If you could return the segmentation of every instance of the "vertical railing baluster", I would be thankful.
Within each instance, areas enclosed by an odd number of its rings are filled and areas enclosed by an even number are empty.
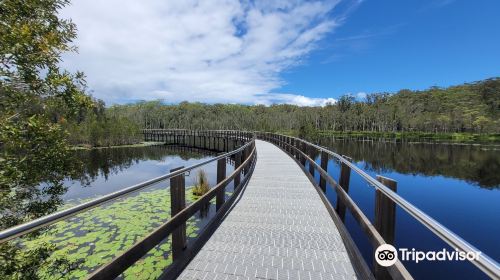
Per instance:
[[[314,155],[314,147],[308,144],[307,146],[308,146],[309,155],[312,161],[314,161],[315,160]],[[309,162],[309,172],[314,179],[314,170],[315,170],[314,166],[312,162]]]
[[[303,153],[305,153],[300,155],[300,157],[302,166],[306,167],[305,166],[306,162],[306,157],[305,159],[304,155],[305,154],[307,154],[306,147],[306,146],[305,142],[301,141],[299,141],[300,145],[300,149]]]
[[[223,158],[218,160],[217,165],[217,184],[218,184],[223,181],[226,177],[226,158]],[[217,193],[216,200],[216,209],[217,211],[221,208],[224,203],[225,199],[225,186]]]
[[[235,154],[235,169],[237,169],[241,164],[242,160],[241,155],[241,151],[240,151]],[[235,175],[234,180],[234,189],[235,189],[239,186],[241,177],[241,172],[239,172]]]
[[[170,179],[171,210],[171,217],[175,216],[175,215],[181,211],[186,207],[185,198],[185,181],[184,172]],[[182,255],[182,251],[186,248],[186,223],[183,223],[172,232],[172,256],[174,261]],[[170,173],[174,172],[183,168],[183,166],[169,170]]]
[[[387,244],[394,244],[395,234],[396,204],[393,201],[384,195],[381,191],[377,189],[375,196],[375,214],[374,225],[376,229],[380,234],[383,238]],[[379,265],[374,261],[374,276],[378,279],[392,279],[389,273],[386,268]],[[389,178],[377,175],[376,179],[383,184],[395,192],[397,191],[397,182]]]
[[[350,177],[351,169],[348,165],[343,162],[341,162],[341,168],[339,182],[340,187],[347,193],[348,193],[349,189]],[[346,206],[343,202],[338,196],[337,198],[337,205],[336,209],[339,216],[343,222],[345,221],[346,207]],[[343,155],[342,157],[349,161],[353,160],[352,159],[348,157]]]
[[[321,150],[321,168],[326,172],[327,172],[329,156],[328,155],[325,151]],[[326,181],[324,177],[325,176],[320,176],[320,180],[319,184],[320,188],[323,192],[326,192]]]

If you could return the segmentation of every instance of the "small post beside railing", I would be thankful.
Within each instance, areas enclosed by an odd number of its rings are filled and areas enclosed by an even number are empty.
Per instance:
[[[325,151],[322,150],[321,153],[321,161],[320,165],[322,169],[326,172],[327,172],[329,156],[328,155]],[[319,185],[322,191],[325,192],[326,192],[326,181],[324,177],[322,176],[320,176],[320,180]]]
[[[235,164],[234,168],[236,169],[241,165],[242,159],[242,155],[241,151],[235,154]],[[241,178],[241,172],[239,172],[235,175],[234,180],[234,189],[237,190],[235,189],[239,186]]]
[[[299,149],[304,153],[306,154],[307,153],[306,150],[306,146],[305,142],[300,141],[298,146],[300,147]],[[300,161],[302,166],[305,166],[306,160],[306,158],[301,154],[298,156],[300,157]]]
[[[170,184],[171,206],[171,217],[175,216],[175,215],[181,211],[186,207],[185,196],[185,179],[184,174],[180,174],[170,179]],[[186,222],[177,228],[172,232],[172,254],[173,260],[178,259],[182,255],[182,251],[186,248]],[[170,174],[185,167],[183,166],[170,170]]]
[[[217,184],[218,184],[223,181],[226,177],[226,158],[222,158],[217,161]],[[216,209],[217,211],[221,208],[225,201],[225,186],[217,193],[216,200]]]
[[[315,160],[314,155],[314,147],[307,145],[309,157],[314,161]],[[314,165],[312,163],[309,163],[309,172],[314,179],[315,166],[314,168]]]
[[[374,225],[376,229],[380,234],[387,244],[394,244],[395,234],[396,207],[395,202],[385,196],[378,188],[375,195],[375,214]],[[373,270],[374,268],[374,276],[378,279],[392,279],[387,269],[379,265],[374,261]],[[397,182],[389,178],[377,175],[376,179],[381,183],[396,193],[397,190]]]
[[[248,150],[247,152],[247,148],[246,148],[242,150],[241,153],[241,162],[244,162],[247,156]],[[247,171],[246,173],[247,170],[245,166],[242,170],[242,174],[245,175],[246,175]]]
[[[396,209],[394,201],[386,197],[380,190],[376,190],[375,199],[375,218],[374,225],[377,230],[388,244],[394,244],[395,220]],[[393,191],[397,193],[397,182],[392,179],[378,175],[377,175],[376,179],[384,185]]]
[[[350,179],[351,168],[348,165],[341,161],[341,168],[339,182],[340,187],[348,194]],[[337,198],[337,205],[336,210],[339,215],[340,219],[345,223],[346,206],[343,202],[342,199]],[[342,157],[348,160],[348,161],[352,161],[352,159],[348,157],[343,155]]]

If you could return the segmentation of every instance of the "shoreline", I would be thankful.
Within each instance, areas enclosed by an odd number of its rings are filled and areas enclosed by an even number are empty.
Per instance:
[[[96,146],[98,147],[77,145],[70,146],[72,150],[89,150],[100,149],[119,148],[123,148],[140,147],[144,147],[160,145],[166,144],[163,142],[139,142],[141,143],[131,144],[120,145],[106,146]]]

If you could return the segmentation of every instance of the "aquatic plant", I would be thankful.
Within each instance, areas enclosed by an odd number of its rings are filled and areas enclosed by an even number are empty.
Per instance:
[[[40,235],[31,239],[27,238],[19,239],[16,244],[18,248],[28,251],[43,244],[51,244],[55,247],[52,253],[37,268],[37,276],[42,279],[80,279],[84,278],[101,266],[107,263],[141,239],[170,218],[170,195],[168,187],[141,192],[112,202],[57,223]],[[139,261],[124,272],[120,278],[129,279],[156,279],[172,261],[171,254],[171,240],[169,236],[149,252]],[[187,221],[187,238],[195,238],[199,230],[197,224],[200,220],[193,217]],[[54,271],[50,264],[61,260],[65,261],[65,265]],[[192,201],[191,189],[188,189],[187,201]]]
[[[201,196],[205,194],[209,191],[210,191],[210,187],[205,171],[202,169],[200,169],[197,174],[197,180],[196,185],[195,185],[193,190],[193,194],[197,196]]]

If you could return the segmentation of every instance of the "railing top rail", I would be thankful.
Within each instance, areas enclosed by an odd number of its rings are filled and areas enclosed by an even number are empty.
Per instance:
[[[409,202],[387,187],[346,159],[342,156],[321,146],[317,145],[296,137],[278,134],[275,134],[300,141],[309,145],[332,156],[348,166],[363,178],[367,182],[381,192],[387,197],[393,201],[403,209],[435,234],[444,241],[455,249],[467,252],[472,251],[481,252],[477,258],[471,261],[476,266],[493,279],[500,276],[500,267],[497,262],[485,254],[437,221]]]
[[[205,165],[223,158],[226,158],[235,154],[247,148],[255,139],[255,133],[252,138],[246,143],[237,149],[204,161],[158,177],[149,180],[103,196],[67,209],[62,210],[16,226],[4,230],[0,232],[0,244],[1,244],[7,241],[34,231],[42,227],[50,225],[54,223],[103,204],[119,198],[123,196],[145,188],[154,184],[168,179]]]

